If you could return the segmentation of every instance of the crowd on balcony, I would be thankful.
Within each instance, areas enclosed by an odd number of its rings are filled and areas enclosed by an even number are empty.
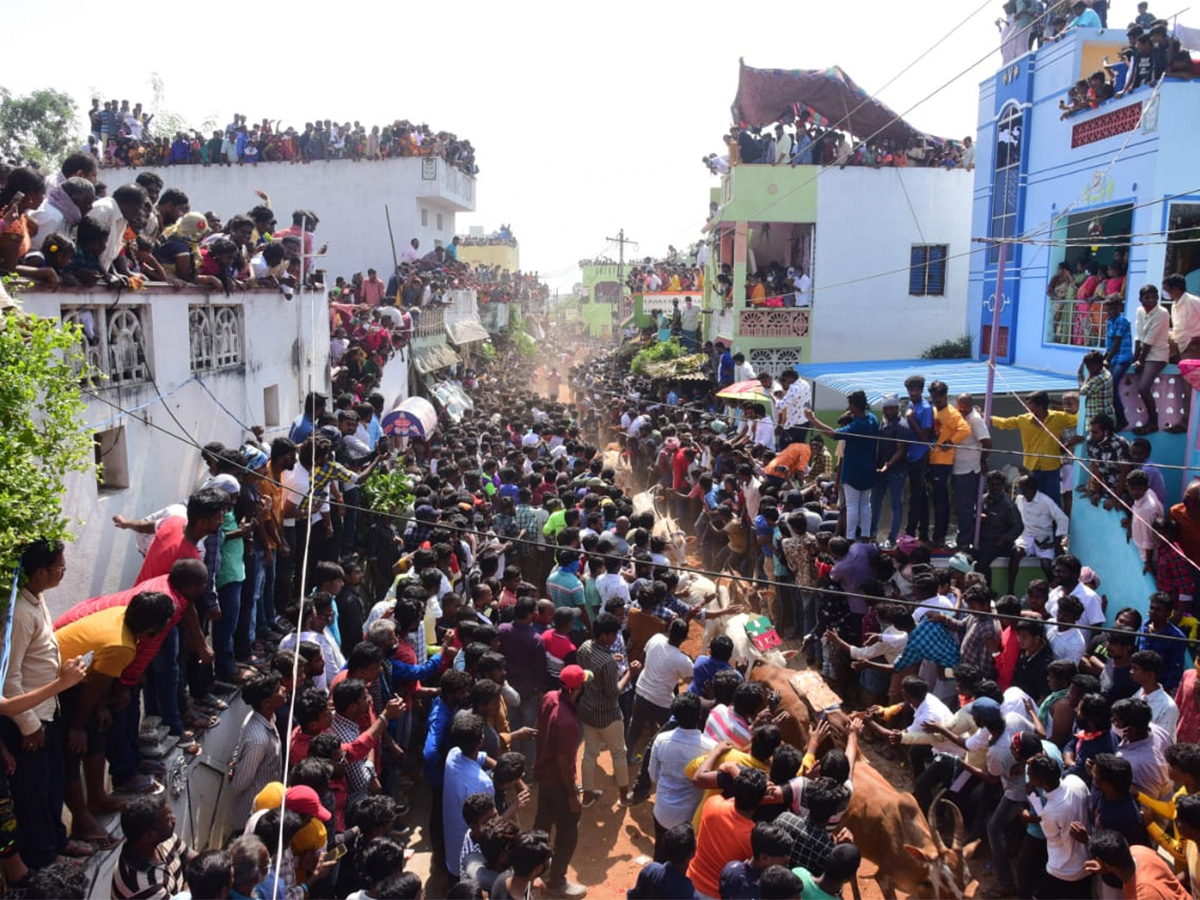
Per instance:
[[[625,284],[632,293],[683,292],[702,292],[704,288],[704,276],[703,265],[693,265],[678,260],[678,253],[667,259],[658,261],[647,259],[632,265]]]
[[[517,246],[517,240],[513,234],[510,225],[501,224],[498,230],[488,235],[474,236],[459,236],[458,240],[462,246],[490,246],[494,245]]]
[[[98,158],[104,167],[194,165],[254,165],[260,163],[306,163],[342,159],[358,161],[406,157],[436,157],[472,176],[478,172],[472,143],[446,131],[434,132],[427,124],[398,119],[389,124],[367,127],[356,121],[313,120],[301,129],[265,118],[259,123],[249,123],[245,115],[235,113],[230,124],[207,135],[196,129],[178,130],[172,135],[155,135],[152,130],[154,116],[144,111],[140,102],[131,108],[128,101],[102,101],[96,96],[88,112],[89,134],[86,149]]]
[[[1068,92],[1067,98],[1059,103],[1063,120],[1079,112],[1095,109],[1109,101],[1124,98],[1142,89],[1153,89],[1164,77],[1187,80],[1200,75],[1200,53],[1191,53],[1171,31],[1170,22],[1156,19],[1146,10],[1146,3],[1140,3],[1138,20],[1130,23],[1125,34],[1129,44],[1119,52],[1117,60],[1110,63],[1106,57],[1103,67],[1075,84]],[[1075,1],[1077,16],[1068,27],[1075,26],[1090,12],[1080,0]],[[1055,30],[1063,24],[1061,20],[1056,20]]]
[[[975,150],[972,138],[968,136],[961,142],[940,140],[926,136],[910,143],[878,139],[860,141],[831,125],[816,125],[807,109],[796,115],[787,113],[771,126],[732,127],[726,139],[729,152],[725,155],[710,154],[702,160],[714,175],[729,172],[729,166],[744,164],[787,166],[807,165],[830,166],[905,167],[960,168],[973,170],[975,162]]]

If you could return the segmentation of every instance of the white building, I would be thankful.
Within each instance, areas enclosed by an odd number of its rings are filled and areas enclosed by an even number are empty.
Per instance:
[[[23,291],[21,304],[29,313],[84,323],[91,334],[85,347],[90,362],[107,376],[100,383],[84,386],[89,403],[80,426],[93,434],[104,474],[99,482],[87,475],[69,476],[63,514],[78,522],[76,541],[67,548],[68,569],[62,585],[47,597],[56,616],[78,600],[130,587],[141,563],[132,533],[114,528],[112,516],[140,517],[185,498],[196,487],[204,467],[194,443],[217,441],[234,447],[249,437],[248,426],[264,425],[267,439],[286,434],[308,390],[329,391],[329,321],[325,297],[306,292],[289,301],[272,289],[225,295],[189,289],[179,292],[163,289],[115,294],[105,290],[63,289],[56,293]]]
[[[732,341],[733,350],[745,352],[754,369],[775,372],[798,364],[915,358],[933,344],[962,337],[966,330],[973,173],[961,169],[786,166],[739,164],[722,178],[716,214],[709,227],[714,248],[706,274],[706,303],[713,313],[705,336]],[[752,306],[747,299],[746,276],[775,262],[783,269],[802,265],[813,280],[808,308]],[[732,303],[722,306],[713,291],[723,263],[732,267]]]

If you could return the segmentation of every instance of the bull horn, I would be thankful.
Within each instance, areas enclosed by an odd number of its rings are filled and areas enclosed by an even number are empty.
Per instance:
[[[941,803],[946,792],[943,787],[932,800],[927,813],[927,819],[938,854],[941,856],[945,854],[947,849],[942,838],[938,825],[937,812],[939,804]]]
[[[965,833],[965,827],[962,812],[956,804],[949,800],[942,798],[939,794],[939,799],[937,802],[945,803],[951,809],[955,824],[952,848],[955,851],[961,853],[963,845],[963,840]]]

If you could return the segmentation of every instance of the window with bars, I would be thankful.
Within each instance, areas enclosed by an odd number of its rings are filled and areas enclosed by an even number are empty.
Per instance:
[[[913,245],[910,254],[910,275],[909,292],[910,296],[944,296],[946,291],[946,272],[948,253],[948,245]]]
[[[990,234],[993,239],[1013,238],[1016,234],[1018,202],[1020,193],[1020,169],[1023,117],[1021,110],[1014,104],[1010,104],[1002,111],[997,124],[997,132]],[[989,262],[998,263],[1000,244],[994,240],[989,251]]]

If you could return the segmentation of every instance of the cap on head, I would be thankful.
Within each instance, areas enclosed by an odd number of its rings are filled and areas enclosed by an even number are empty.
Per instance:
[[[562,671],[560,677],[560,681],[563,686],[569,690],[576,690],[592,679],[593,673],[584,669],[577,665],[567,665]]]

